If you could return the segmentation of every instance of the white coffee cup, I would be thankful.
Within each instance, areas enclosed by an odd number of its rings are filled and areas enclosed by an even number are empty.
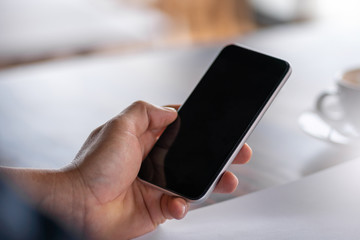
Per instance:
[[[318,98],[316,104],[316,109],[318,113],[323,119],[328,121],[331,124],[344,126],[346,123],[347,128],[354,130],[358,136],[360,132],[360,68],[356,68],[344,72],[337,77],[336,82],[336,91],[331,91],[323,92]],[[333,105],[325,104],[330,101],[330,98],[334,104]]]

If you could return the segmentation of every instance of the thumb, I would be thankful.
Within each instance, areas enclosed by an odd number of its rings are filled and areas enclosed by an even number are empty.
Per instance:
[[[149,130],[153,130],[162,129],[175,120],[177,116],[177,113],[175,109],[170,107],[159,107],[143,101],[137,101],[131,105],[120,114],[120,117],[125,117],[130,124],[129,129],[132,133],[138,137],[141,137],[145,132]]]
[[[158,136],[164,128],[176,119],[177,113],[175,109],[170,107],[159,107],[142,101],[138,101],[129,106],[125,111],[120,114],[120,118],[126,119],[127,125],[127,131],[129,131],[138,138],[142,148],[143,158],[146,156],[157,140]]]

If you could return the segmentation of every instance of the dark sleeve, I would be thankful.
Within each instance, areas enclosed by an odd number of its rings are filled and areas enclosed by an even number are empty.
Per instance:
[[[71,233],[71,234],[59,225],[53,220],[23,200],[0,176],[0,240],[50,240],[71,240],[80,239]]]

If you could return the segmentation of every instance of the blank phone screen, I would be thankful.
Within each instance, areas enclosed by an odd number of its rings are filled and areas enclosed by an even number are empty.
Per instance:
[[[289,64],[285,61],[234,45],[230,45],[223,49],[178,112],[178,118],[168,126],[142,164],[139,174],[140,178],[155,185],[192,200],[200,199],[209,189],[242,140],[288,72]]]

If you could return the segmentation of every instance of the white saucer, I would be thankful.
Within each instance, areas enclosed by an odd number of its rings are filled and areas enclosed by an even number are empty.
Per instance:
[[[330,122],[321,117],[316,111],[312,110],[307,110],[301,114],[298,121],[300,126],[303,131],[313,137],[329,142],[346,145],[354,144],[360,142],[360,134],[349,124],[345,122],[339,122],[341,121],[334,122]]]

